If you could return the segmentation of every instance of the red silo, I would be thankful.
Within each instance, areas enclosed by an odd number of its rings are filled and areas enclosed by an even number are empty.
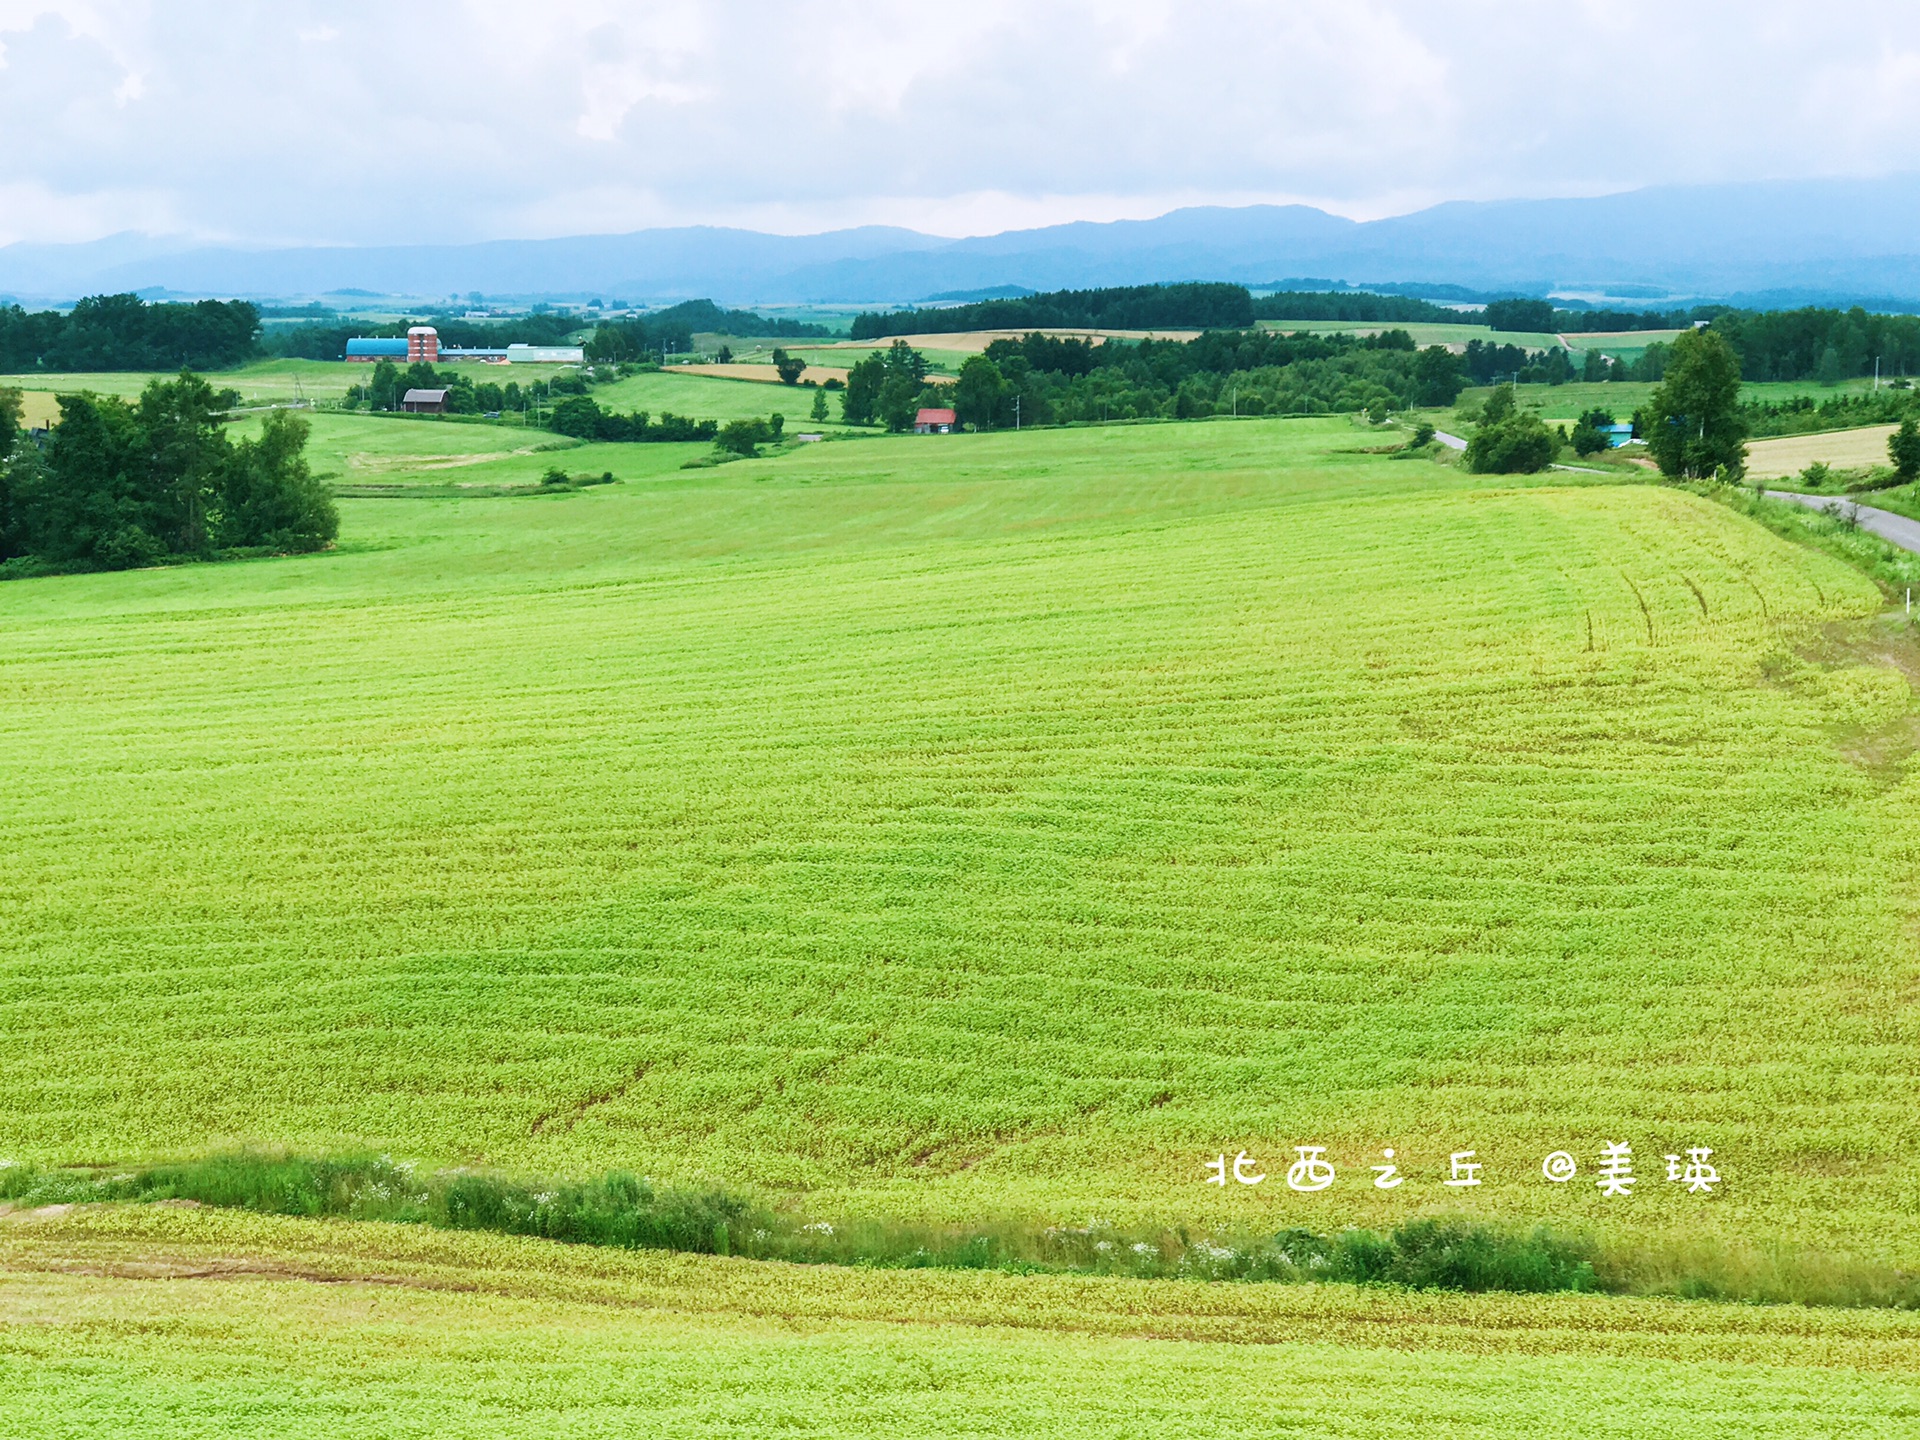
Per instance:
[[[413,326],[408,331],[408,358],[410,362],[436,363],[439,357],[437,329],[430,326]]]

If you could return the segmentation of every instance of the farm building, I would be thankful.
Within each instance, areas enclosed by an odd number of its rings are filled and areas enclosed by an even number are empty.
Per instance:
[[[956,411],[945,408],[922,408],[917,413],[914,425],[914,434],[947,434],[952,432],[956,423]]]
[[[443,361],[472,361],[496,363],[584,364],[584,347],[518,344],[501,347],[441,347],[436,328],[429,326],[410,327],[406,338],[354,338],[347,341],[345,358],[349,361],[368,363],[383,361],[432,364]]]
[[[1598,427],[1600,434],[1606,437],[1611,448],[1618,448],[1629,444],[1633,438],[1633,426],[1629,423],[1616,423],[1611,425]]]
[[[405,391],[400,409],[405,413],[446,414],[448,390],[415,388]]]

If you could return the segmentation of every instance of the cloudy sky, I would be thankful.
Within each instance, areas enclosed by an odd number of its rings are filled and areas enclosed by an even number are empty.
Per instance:
[[[1652,183],[1886,173],[1909,168],[1920,121],[1920,28],[1908,0],[1130,0],[982,0],[932,6],[857,0],[445,0],[429,6],[355,0],[0,0],[0,242],[84,240],[124,230],[249,242],[367,242],[550,236],[709,221],[798,233],[877,221],[957,236],[1062,220],[1153,216],[1179,204],[1302,200],[1363,219],[1445,199],[1594,194]]]

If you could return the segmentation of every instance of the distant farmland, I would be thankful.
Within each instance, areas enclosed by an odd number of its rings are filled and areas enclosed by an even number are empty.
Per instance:
[[[1748,447],[1748,473],[1757,478],[1777,478],[1796,475],[1814,462],[1840,468],[1860,468],[1888,464],[1887,441],[1897,427],[1886,425],[1750,441]]]

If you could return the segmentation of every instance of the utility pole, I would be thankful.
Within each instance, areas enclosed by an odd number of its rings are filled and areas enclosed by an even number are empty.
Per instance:
[[[1016,412],[1016,433],[1021,429],[1021,398],[1017,393],[1015,402]]]

